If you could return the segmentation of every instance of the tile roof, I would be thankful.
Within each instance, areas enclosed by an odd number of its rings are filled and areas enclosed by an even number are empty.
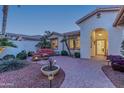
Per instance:
[[[72,35],[76,35],[80,34],[80,30],[75,30],[77,31],[73,31],[62,33],[67,36]]]

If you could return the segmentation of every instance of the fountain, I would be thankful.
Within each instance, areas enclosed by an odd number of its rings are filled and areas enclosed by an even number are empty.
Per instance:
[[[48,63],[48,64],[41,67],[41,70],[43,74],[47,76],[51,75],[55,75],[59,72],[60,68],[60,66],[56,64],[56,60],[54,60],[51,58],[49,58]]]

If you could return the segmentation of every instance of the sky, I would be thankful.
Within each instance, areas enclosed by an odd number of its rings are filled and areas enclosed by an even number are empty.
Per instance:
[[[84,5],[78,6],[80,5],[71,6],[67,5],[69,6],[64,5],[62,6],[53,5],[49,6],[43,5],[40,6],[36,5],[22,5],[21,7],[13,6],[9,6],[9,10],[7,23],[7,27],[6,32],[9,33],[13,33],[29,35],[41,35],[45,32],[44,31],[50,30],[49,31],[53,32],[53,31],[61,33],[66,32],[77,30],[81,29],[75,24],[76,21],[87,14],[91,12],[97,8],[106,7],[110,7],[108,6],[89,5]],[[2,6],[0,6],[0,30],[1,32],[2,20]]]

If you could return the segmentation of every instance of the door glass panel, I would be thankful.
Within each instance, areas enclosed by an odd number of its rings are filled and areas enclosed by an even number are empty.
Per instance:
[[[97,40],[97,45],[96,43],[97,47],[97,55],[105,55],[105,41],[103,40]]]

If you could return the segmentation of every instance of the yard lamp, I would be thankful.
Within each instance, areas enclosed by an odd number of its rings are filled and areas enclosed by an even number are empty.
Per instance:
[[[52,80],[54,79],[54,75],[53,74],[49,74],[48,76],[49,84],[49,88],[52,88]]]
[[[35,59],[38,60],[38,57],[36,55]]]

